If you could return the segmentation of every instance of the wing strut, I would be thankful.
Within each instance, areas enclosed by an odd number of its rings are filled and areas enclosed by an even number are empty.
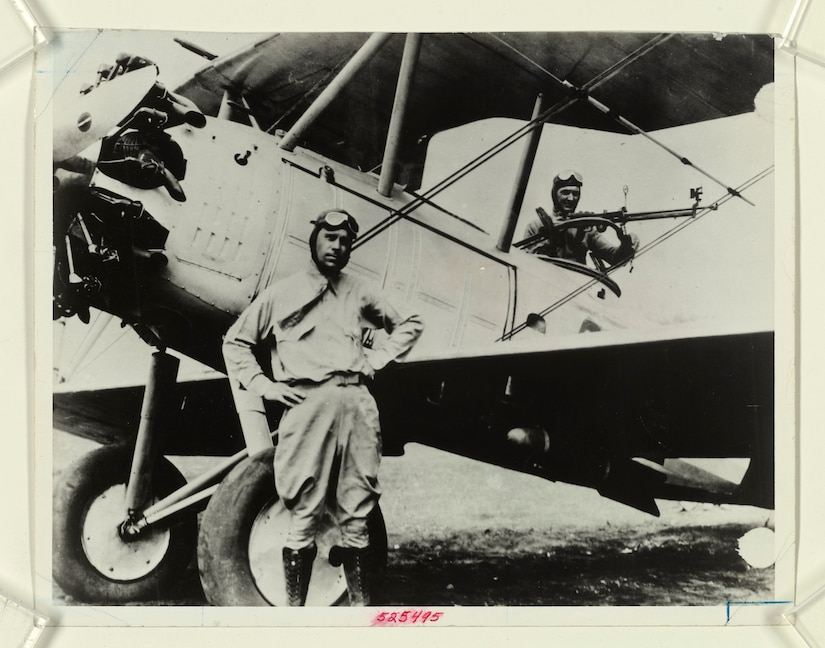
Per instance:
[[[415,33],[409,33],[406,37],[394,102],[378,186],[378,193],[386,197],[390,197],[397,172],[396,168],[400,141],[410,93],[414,78],[421,45],[422,35]]]
[[[531,59],[508,43],[499,38],[495,37],[499,42],[510,49],[521,57],[530,62],[543,72],[549,78],[566,89],[575,99],[583,99],[632,133],[641,135],[667,152],[678,159],[682,164],[693,167],[697,171],[726,190],[731,196],[740,198],[752,206],[756,205],[741,195],[738,191],[696,165],[691,161],[652,136],[641,128],[590,95],[590,91],[596,87],[591,83],[578,87],[566,80],[563,80]],[[645,52],[649,49],[647,45],[642,48]],[[664,41],[659,39],[656,44]]]
[[[531,120],[460,168],[393,213],[389,217],[361,235],[355,242],[353,249],[360,247],[392,225],[408,215],[462,178],[493,158],[533,130],[540,127],[553,116],[578,101],[578,97],[572,97],[558,102],[546,110],[536,119]],[[608,81],[622,70],[644,56],[649,51],[669,39],[672,35],[657,35],[628,56],[595,77],[583,87],[589,90],[595,89]],[[538,65],[517,50],[513,50],[533,64]],[[543,68],[539,67],[544,73],[551,74]],[[505,46],[513,48],[502,41]]]
[[[280,146],[284,150],[292,152],[303,134],[340,93],[360,70],[364,68],[384,44],[391,38],[392,34],[388,33],[373,33],[360,49],[356,53],[295,123],[282,140]]]
[[[252,113],[250,108],[245,98],[240,90],[235,88],[229,87],[224,92],[217,118],[248,125],[258,130],[261,130],[260,126]]]
[[[652,241],[640,249],[635,256],[640,256],[673,236],[687,227],[697,222],[708,213],[716,212],[719,207],[734,197],[735,194],[729,192],[713,203],[703,208],[692,218],[678,224],[673,228]],[[597,282],[602,280],[615,270],[626,264],[620,263],[606,270],[603,276],[592,280],[574,290],[541,311],[537,314],[544,317],[592,287]],[[771,174],[774,169],[773,165],[753,176],[735,189],[736,194],[756,184]],[[526,322],[522,322],[496,340],[497,342],[509,340],[528,326]]]
[[[528,139],[524,146],[508,208],[507,215],[497,246],[499,250],[506,253],[510,248],[522,206],[528,181],[531,173],[543,129],[540,124],[530,130]],[[531,118],[531,123],[541,124],[539,118],[543,110],[544,96],[539,94],[536,100]]]

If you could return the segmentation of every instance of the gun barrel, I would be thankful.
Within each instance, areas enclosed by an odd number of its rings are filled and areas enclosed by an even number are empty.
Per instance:
[[[607,213],[599,216],[615,221],[624,223],[629,222],[670,218],[691,217],[696,214],[695,208],[688,208],[686,209],[662,210],[646,212],[628,213],[620,211]]]

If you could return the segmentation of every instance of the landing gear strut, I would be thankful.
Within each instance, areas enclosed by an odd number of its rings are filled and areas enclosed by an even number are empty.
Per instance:
[[[186,481],[177,469],[157,451],[156,435],[172,405],[179,360],[162,352],[154,354],[134,450],[126,446],[113,446],[100,448],[83,457],[63,472],[54,489],[53,558],[54,579],[67,594],[81,601],[111,604],[167,597],[171,586],[182,581],[180,577],[193,555],[197,534],[196,518],[191,512],[150,526],[137,526],[143,510],[159,499],[185,485]]]

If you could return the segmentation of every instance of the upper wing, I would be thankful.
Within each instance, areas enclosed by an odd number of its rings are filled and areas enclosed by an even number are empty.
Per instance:
[[[423,37],[399,159],[408,165],[421,165],[428,138],[439,131],[489,117],[529,118],[536,96],[543,92],[548,106],[572,96],[557,80],[565,80],[580,88],[600,75],[611,72],[592,95],[645,130],[653,130],[753,111],[755,93],[773,79],[773,44],[770,36],[683,34],[663,38],[650,34],[616,33],[467,33],[463,34],[428,34]],[[216,114],[226,88],[241,93],[263,129],[288,129],[369,36],[362,33],[278,33],[235,55],[217,59],[178,89],[207,113]],[[381,163],[405,38],[398,33],[386,44],[308,131],[303,146],[366,171]],[[554,116],[555,123],[612,131],[623,131],[615,121],[582,101]],[[657,44],[637,58],[634,54],[652,41]]]

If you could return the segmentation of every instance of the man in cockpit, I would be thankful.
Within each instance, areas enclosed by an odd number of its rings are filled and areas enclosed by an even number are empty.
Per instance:
[[[582,175],[575,171],[569,170],[560,172],[553,179],[551,194],[553,205],[552,215],[539,209],[540,217],[528,224],[524,233],[525,239],[532,239],[540,234],[544,236],[535,244],[528,248],[532,253],[567,259],[584,264],[588,250],[599,260],[615,265],[633,257],[639,245],[638,237],[632,233],[627,233],[618,241],[605,233],[600,232],[593,226],[560,229],[556,226],[573,217],[581,197],[583,182]]]
[[[289,606],[304,605],[317,547],[315,541],[326,506],[339,524],[343,546],[330,553],[330,563],[343,565],[352,606],[370,604],[371,557],[367,521],[379,498],[378,469],[382,451],[377,406],[366,384],[376,371],[408,354],[424,328],[417,314],[400,315],[380,291],[344,271],[359,228],[355,219],[343,209],[330,209],[315,218],[309,240],[310,256],[304,269],[268,287],[242,314],[224,337],[223,351],[229,375],[250,393],[286,407],[279,425],[279,440],[274,458],[275,487],[290,515],[290,526],[283,553],[284,568]],[[362,330],[384,328],[389,335],[380,347],[366,349],[362,342]],[[259,362],[262,351],[269,355],[268,369]]]

